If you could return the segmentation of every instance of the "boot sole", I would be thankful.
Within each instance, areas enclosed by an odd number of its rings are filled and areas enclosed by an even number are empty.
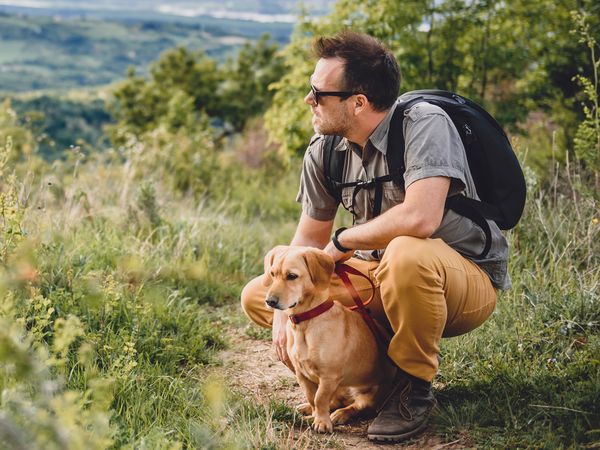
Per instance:
[[[394,434],[387,434],[383,435],[377,434],[367,434],[368,440],[378,442],[395,443],[400,442],[408,439],[424,431],[428,424],[428,417],[419,427],[411,431],[406,433],[393,435]]]

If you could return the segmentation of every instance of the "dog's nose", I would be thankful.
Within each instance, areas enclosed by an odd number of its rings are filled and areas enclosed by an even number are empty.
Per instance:
[[[278,297],[272,296],[271,296],[266,299],[266,303],[269,307],[274,308],[276,307],[279,302],[279,301]]]

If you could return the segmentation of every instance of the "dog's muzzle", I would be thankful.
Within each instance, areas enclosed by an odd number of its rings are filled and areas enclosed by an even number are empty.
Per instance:
[[[279,303],[279,298],[275,296],[270,296],[265,301],[268,306],[275,309],[280,309],[278,305]]]

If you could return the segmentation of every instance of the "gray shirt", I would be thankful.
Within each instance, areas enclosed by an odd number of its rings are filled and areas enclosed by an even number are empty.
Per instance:
[[[403,126],[405,141],[405,188],[419,179],[440,176],[447,177],[451,180],[449,196],[461,193],[468,197],[478,199],[473,180],[468,165],[465,150],[459,135],[450,118],[442,109],[434,105],[422,102],[405,111]],[[478,257],[485,245],[485,236],[483,230],[469,219],[446,209],[440,226],[430,238],[440,238],[461,254],[477,263],[488,275],[496,288],[507,289],[512,285],[507,271],[508,247],[506,240],[495,223],[489,220],[492,238],[490,252],[483,258]],[[339,202],[327,190],[323,169],[324,145],[325,139],[317,135],[312,140],[305,154],[299,192],[297,198],[306,214],[317,220],[332,220],[336,214]],[[348,151],[343,172],[343,182],[366,180],[388,174],[386,155],[390,122],[395,108],[395,104],[369,138],[363,150],[343,138],[334,151]],[[341,199],[344,207],[353,210],[356,224],[362,224],[372,219],[374,200],[374,189],[360,189],[353,202],[353,187],[343,188]],[[383,183],[382,213],[404,201],[405,190],[391,181]],[[355,256],[364,259],[380,259],[385,249],[356,251]]]

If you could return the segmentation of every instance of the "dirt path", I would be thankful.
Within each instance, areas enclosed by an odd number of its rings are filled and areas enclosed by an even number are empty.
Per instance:
[[[249,338],[241,328],[231,329],[230,341],[231,345],[230,349],[222,352],[221,356],[228,379],[237,390],[247,394],[261,401],[271,398],[282,400],[288,405],[293,406],[304,402],[303,395],[294,375],[282,364],[276,360],[269,341]],[[375,444],[369,441],[366,436],[369,420],[362,420],[346,425],[338,425],[335,429],[335,440],[342,448],[351,449],[390,449],[394,448],[411,449],[449,449],[466,448],[458,442],[445,443],[438,437],[431,433],[427,433],[405,445]]]

